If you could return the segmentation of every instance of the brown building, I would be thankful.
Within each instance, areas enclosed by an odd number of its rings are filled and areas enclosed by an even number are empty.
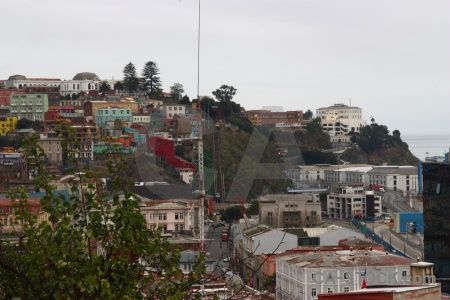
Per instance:
[[[111,107],[126,109],[128,109],[133,113],[137,113],[138,111],[139,106],[138,102],[125,100],[119,101],[107,101],[101,100],[103,101],[86,101],[84,104],[84,116],[87,117],[92,117],[92,122],[95,123],[96,111],[97,109],[101,109]]]
[[[299,111],[275,112],[268,110],[252,110],[246,111],[240,114],[248,119],[249,119],[251,123],[255,126],[266,125],[274,125],[278,123],[301,123],[303,120],[303,111],[299,110]]]
[[[261,223],[278,228],[289,228],[293,227],[297,228],[308,227],[312,227],[317,224],[321,223],[321,203],[311,195],[303,194],[294,194],[290,195],[286,194],[273,194],[259,197],[259,217]]]
[[[77,157],[86,158],[93,161],[94,155],[93,148],[93,144],[101,140],[101,131],[99,127],[92,125],[74,125],[70,128],[75,131],[75,141],[79,141],[80,153],[75,155]]]
[[[40,85],[34,86],[27,86],[22,88],[25,94],[47,94],[48,100],[48,105],[51,106],[55,105],[59,105],[60,97],[60,95],[59,86],[38,86]]]

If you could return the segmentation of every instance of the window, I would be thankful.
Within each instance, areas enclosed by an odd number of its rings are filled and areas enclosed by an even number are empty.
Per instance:
[[[175,213],[175,220],[182,220],[184,217],[183,213]]]
[[[327,289],[327,293],[333,293],[333,288],[329,287]]]
[[[312,273],[311,276],[311,280],[314,281],[316,280],[316,273]]]
[[[344,274],[344,279],[349,279],[349,273],[345,272],[344,272],[343,276]]]
[[[349,292],[349,287],[344,287],[344,292]]]
[[[406,277],[407,275],[407,271],[402,271],[402,277]]]
[[[312,297],[316,297],[317,295],[317,289],[315,288],[311,288],[311,295]]]

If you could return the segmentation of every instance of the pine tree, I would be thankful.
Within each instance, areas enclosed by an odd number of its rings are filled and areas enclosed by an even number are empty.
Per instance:
[[[147,91],[149,95],[151,95],[155,94],[156,90],[161,87],[161,81],[159,76],[159,69],[156,63],[152,61],[148,61],[144,66],[142,73],[142,77],[143,76],[145,80],[144,87],[144,91]]]
[[[135,68],[134,64],[130,62],[124,67],[123,72],[124,76],[123,81],[123,85],[126,91],[127,91],[131,94],[137,91],[138,90],[139,82],[137,76],[136,68]]]

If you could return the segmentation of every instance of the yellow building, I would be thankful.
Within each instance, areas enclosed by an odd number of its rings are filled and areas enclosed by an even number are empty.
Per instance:
[[[6,135],[9,131],[17,129],[16,128],[18,119],[14,116],[0,116],[0,136],[2,137],[6,137]]]

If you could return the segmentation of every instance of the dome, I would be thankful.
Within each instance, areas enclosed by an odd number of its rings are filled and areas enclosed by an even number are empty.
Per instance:
[[[8,80],[27,80],[27,78],[25,76],[21,75],[13,75],[9,77]]]
[[[100,80],[98,76],[94,73],[88,72],[84,72],[80,73],[77,73],[73,78],[73,80]]]

